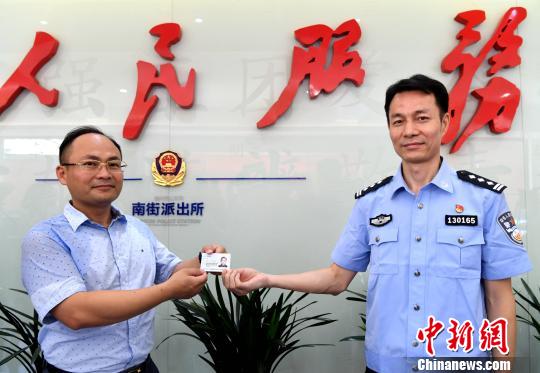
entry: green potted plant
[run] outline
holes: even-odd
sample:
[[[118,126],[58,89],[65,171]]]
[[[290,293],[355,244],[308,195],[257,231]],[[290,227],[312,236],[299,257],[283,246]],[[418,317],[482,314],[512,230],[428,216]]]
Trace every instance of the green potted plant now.
[[[26,313],[4,304],[0,301],[0,341],[0,351],[3,351],[7,356],[2,358],[0,354],[0,366],[14,359],[18,360],[27,372],[42,373],[43,357],[38,340],[38,335],[41,324],[38,319],[37,313],[34,309],[32,316]],[[27,294],[26,292],[15,289],[10,289],[23,294]]]
[[[362,312],[361,314],[360,312],[361,324],[359,327],[362,331],[363,334],[346,337],[339,341],[365,341],[366,321],[366,313]],[[352,294],[355,296],[346,297],[346,299],[356,302],[366,303],[367,299],[365,293],[361,293],[349,290],[347,292]]]
[[[514,291],[516,295],[516,302],[520,308],[524,310],[527,315],[524,317],[520,315],[516,316],[518,320],[531,326],[535,329],[536,333],[535,338],[540,341],[540,321],[533,314],[540,315],[540,303],[537,297],[532,290],[525,280],[521,279],[521,282],[524,288],[526,293],[522,293],[514,288]],[[527,305],[531,306],[531,312],[528,308]]]
[[[296,295],[293,291],[281,293],[275,302],[267,306],[265,301],[270,289],[255,290],[246,296],[237,296],[227,290],[225,298],[216,275],[215,286],[215,296],[207,284],[199,295],[200,302],[193,301],[173,300],[177,313],[171,316],[191,329],[191,333],[178,332],[164,339],[161,343],[174,336],[183,335],[192,337],[202,342],[207,350],[207,356],[198,355],[218,373],[272,373],[286,356],[297,349],[316,346],[321,346],[326,344],[301,344],[298,334],[303,330],[332,323],[337,320],[327,318],[328,313],[306,316],[304,314],[307,308],[317,302],[314,301],[306,304],[301,303],[309,294]]]

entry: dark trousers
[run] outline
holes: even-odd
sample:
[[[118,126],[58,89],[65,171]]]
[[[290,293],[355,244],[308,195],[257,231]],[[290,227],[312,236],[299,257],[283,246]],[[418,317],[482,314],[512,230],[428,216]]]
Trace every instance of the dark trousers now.
[[[142,363],[136,366],[129,368],[119,373],[160,373],[157,367],[149,355],[147,359]],[[45,361],[44,366],[43,373],[71,373],[60,369]]]

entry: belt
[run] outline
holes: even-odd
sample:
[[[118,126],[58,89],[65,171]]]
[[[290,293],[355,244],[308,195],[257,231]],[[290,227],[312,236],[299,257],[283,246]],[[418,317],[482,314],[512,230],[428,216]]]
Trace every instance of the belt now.
[[[126,369],[119,373],[144,373],[147,365],[150,361],[150,356],[148,355],[147,359],[143,362],[142,363],[132,367]]]
[[[149,354],[147,358],[144,362],[135,366],[130,367],[118,373],[144,373],[146,369],[147,365],[152,361]],[[51,364],[44,360],[45,372],[52,373],[71,373],[69,372],[61,369]]]

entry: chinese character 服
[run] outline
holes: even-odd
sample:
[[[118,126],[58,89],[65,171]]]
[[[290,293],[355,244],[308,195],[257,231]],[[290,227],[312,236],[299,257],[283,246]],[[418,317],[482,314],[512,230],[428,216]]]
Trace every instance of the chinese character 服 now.
[[[309,98],[316,98],[322,90],[330,94],[345,80],[351,81],[357,86],[362,84],[365,73],[361,66],[361,58],[357,51],[349,51],[349,48],[357,43],[361,35],[361,30],[357,21],[352,19],[343,23],[335,30],[325,25],[319,24],[302,28],[295,31],[295,39],[307,49],[298,46],[294,47],[289,81],[277,100],[266,113],[257,123],[258,129],[273,125],[289,108],[303,80],[309,76]],[[327,57],[333,38],[339,38],[332,45],[332,60],[327,62]]]

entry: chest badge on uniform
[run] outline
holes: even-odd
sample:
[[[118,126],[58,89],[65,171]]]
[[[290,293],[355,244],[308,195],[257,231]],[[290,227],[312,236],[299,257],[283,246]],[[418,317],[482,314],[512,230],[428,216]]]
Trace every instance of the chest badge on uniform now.
[[[478,224],[478,216],[474,215],[445,215],[445,225],[450,226],[477,226]]]
[[[376,217],[370,218],[370,225],[380,227],[385,225],[392,221],[392,215],[390,214],[381,214],[377,216]]]
[[[505,232],[509,239],[516,244],[523,245],[522,233],[517,227],[514,219],[511,212],[507,211],[499,216],[497,219],[500,226]]]
[[[460,204],[456,204],[455,207],[455,211],[458,213],[462,213],[464,210],[464,206]]]

